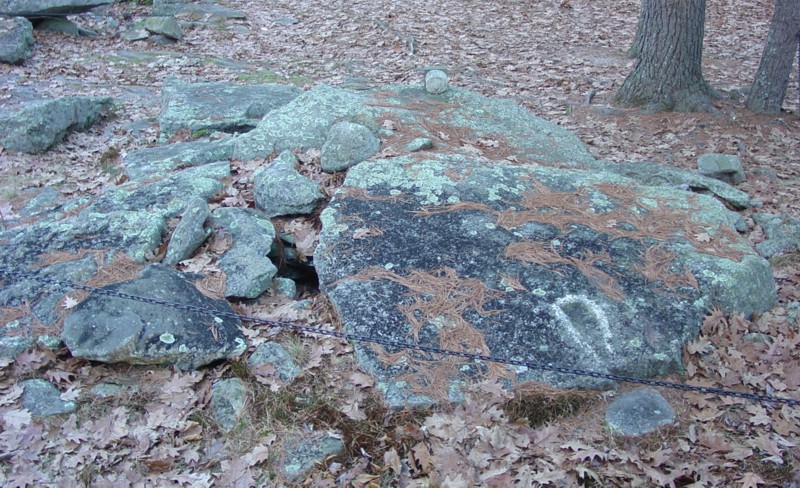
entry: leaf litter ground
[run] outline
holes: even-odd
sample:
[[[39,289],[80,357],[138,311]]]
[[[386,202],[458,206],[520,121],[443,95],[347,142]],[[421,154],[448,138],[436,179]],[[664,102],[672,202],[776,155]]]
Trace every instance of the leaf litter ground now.
[[[283,343],[304,371],[292,385],[282,384],[273,368],[250,368],[241,360],[199,372],[182,373],[171,369],[92,364],[40,349],[25,352],[12,363],[0,365],[0,485],[37,486],[56,483],[89,486],[252,486],[276,475],[274,464],[288,436],[337,429],[345,440],[345,453],[320,465],[299,486],[413,486],[643,486],[783,486],[797,481],[800,413],[794,409],[664,390],[677,413],[677,424],[641,438],[623,438],[604,428],[603,411],[618,392],[555,391],[541,385],[523,385],[507,394],[493,378],[474,385],[464,404],[447,409],[392,412],[382,407],[368,378],[354,366],[351,346],[337,341],[250,327],[244,331],[252,347],[273,339]],[[623,55],[634,35],[639,1],[586,0],[503,2],[354,0],[347,2],[301,0],[264,2],[242,0],[223,3],[246,12],[248,19],[229,21],[219,28],[189,28],[182,42],[165,47],[119,41],[110,18],[122,24],[143,19],[149,10],[132,2],[114,4],[107,13],[81,16],[78,21],[102,34],[94,40],[36,30],[35,56],[23,66],[0,65],[0,100],[9,101],[12,90],[31,89],[50,95],[114,95],[121,103],[110,119],[38,156],[0,153],[0,207],[5,225],[40,188],[51,185],[66,197],[93,195],[121,181],[121,158],[130,151],[156,143],[159,87],[169,75],[191,80],[378,85],[421,81],[424,66],[447,66],[453,84],[491,96],[505,97],[577,134],[600,159],[653,162],[693,170],[698,156],[709,151],[740,154],[749,178],[739,187],[764,203],[761,211],[800,214],[797,192],[800,162],[797,80],[791,81],[782,116],[756,116],[745,111],[739,90],[751,84],[767,34],[772,2],[761,0],[722,0],[708,5],[704,60],[704,76],[727,97],[716,102],[716,114],[650,114],[610,110],[605,106],[633,64]],[[686,382],[792,397],[800,389],[799,332],[786,305],[800,299],[800,257],[794,253],[773,262],[780,298],[776,308],[752,320],[710,313],[697,340],[686,347]],[[271,296],[234,306],[245,315],[339,327],[324,299],[309,293],[310,306],[298,310],[291,301]],[[222,433],[209,414],[210,385],[218,378],[242,378],[249,388],[248,411],[232,434]],[[21,379],[44,378],[58,385],[64,399],[79,401],[77,413],[38,420],[20,406]],[[215,205],[253,206],[248,177],[258,165],[234,161],[234,177]],[[206,244],[185,269],[210,273],[205,293],[219,293],[220,275],[213,262],[230,243],[222,236]],[[286,219],[275,224],[295,236],[301,256],[312,254],[317,227],[313,220]],[[342,182],[318,172],[318,151],[299,155],[305,171],[330,193]],[[102,382],[117,385],[122,393],[103,398],[90,391]],[[23,308],[3,311],[4,323],[31,313]],[[126,267],[125,274],[103,276],[104,283],[128,278],[135,271]],[[749,220],[753,244],[763,240],[763,231]],[[125,52],[149,53],[134,62]],[[80,296],[64,301],[65,314]]]

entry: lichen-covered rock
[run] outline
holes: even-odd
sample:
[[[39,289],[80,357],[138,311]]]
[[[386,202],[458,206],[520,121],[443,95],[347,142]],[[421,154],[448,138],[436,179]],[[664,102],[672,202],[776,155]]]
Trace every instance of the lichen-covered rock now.
[[[123,159],[125,174],[132,180],[145,180],[162,177],[171,171],[180,167],[197,166],[218,162],[225,162],[232,155],[233,147],[228,140],[220,141],[197,141],[176,143],[167,145],[141,149],[128,153]]]
[[[292,151],[283,151],[272,163],[257,170],[253,175],[254,192],[256,207],[264,212],[267,217],[271,217],[296,214],[307,214],[312,212],[324,197],[317,183],[309,178],[302,175],[296,170],[296,159]]]
[[[248,364],[252,367],[257,367],[268,363],[272,365],[278,373],[279,379],[286,383],[290,383],[301,374],[301,370],[297,366],[291,356],[280,344],[273,342],[269,342],[260,345],[248,359]]]
[[[75,96],[56,99],[29,102],[10,107],[4,107],[0,112],[0,142],[6,149],[33,154],[41,153],[62,140],[71,131],[84,130],[99,119],[103,111],[111,105],[112,99],[108,97],[96,97]]]
[[[219,381],[212,386],[211,406],[212,414],[214,418],[222,429],[226,431],[232,431],[238,424],[245,412],[247,391],[243,382],[237,378],[230,378]]]
[[[270,287],[273,279],[277,273],[277,269],[268,257],[276,233],[270,221],[247,209],[223,207],[215,210],[212,215],[212,225],[223,229],[231,235],[233,244],[216,263],[225,272],[226,280],[225,297],[256,298]]]
[[[766,236],[767,240],[756,245],[756,249],[761,256],[768,258],[793,251],[800,250],[800,219],[788,214],[777,214],[757,213],[752,216],[756,224],[760,225],[763,229]]]
[[[380,144],[379,140],[366,126],[344,121],[333,125],[328,134],[326,142],[322,147],[321,156],[321,166],[323,170],[329,173],[343,171],[369,158],[378,152]]]
[[[290,482],[300,480],[302,476],[313,468],[316,464],[342,452],[344,448],[344,443],[339,435],[317,433],[319,434],[306,435],[302,438],[297,437],[289,440],[285,448],[284,463],[281,470],[284,477]]]
[[[701,175],[720,180],[731,185],[742,183],[746,180],[744,169],[739,156],[733,155],[714,153],[702,154],[698,159],[698,170]]]
[[[31,412],[32,415],[39,417],[62,414],[71,413],[77,410],[77,403],[70,401],[65,401],[61,399],[59,390],[52,384],[47,381],[40,379],[30,379],[22,382],[23,389],[22,400],[22,404],[24,408]]]
[[[74,357],[110,363],[153,364],[173,364],[182,369],[194,369],[218,360],[239,357],[245,350],[247,345],[238,328],[240,321],[231,318],[212,315],[215,311],[228,314],[234,313],[227,301],[210,299],[201,294],[185,275],[160,264],[151,264],[142,271],[139,278],[102,287],[109,293],[122,293],[208,309],[212,313],[206,314],[106,295],[95,294],[80,303],[65,320],[62,339]]]
[[[160,141],[165,142],[182,128],[195,133],[199,131],[246,132],[254,128],[267,113],[290,102],[302,92],[298,88],[281,84],[241,85],[224,82],[198,83],[185,83],[176,79],[169,79],[162,88],[162,109],[159,119],[160,131]]]
[[[17,17],[8,19],[0,19],[0,63],[19,64],[31,57],[34,42],[33,35],[33,27],[31,23],[23,17]]]
[[[211,215],[210,209],[206,201],[200,197],[195,197],[187,202],[186,207],[181,218],[170,239],[166,254],[163,260],[164,264],[174,265],[190,257],[195,250],[204,242],[211,233],[211,229],[204,228],[204,224]]]
[[[162,35],[171,39],[178,40],[182,38],[184,34],[182,28],[174,17],[170,16],[150,16],[145,19],[143,26],[146,30],[154,34]]]
[[[48,14],[66,14],[73,15],[87,12],[97,7],[113,3],[114,0],[5,0],[0,3],[0,15],[11,16],[23,16],[37,19]]]
[[[448,90],[449,80],[447,74],[441,70],[435,69],[427,72],[425,78],[425,88],[428,93],[433,94],[441,94]]]
[[[344,185],[321,215],[323,226],[314,258],[322,290],[328,295],[348,332],[400,341],[418,341],[423,344],[559,366],[639,376],[652,376],[681,371],[682,346],[697,335],[706,313],[713,306],[747,315],[768,310],[776,300],[771,268],[734,229],[735,215],[713,198],[668,186],[646,186],[611,172],[500,163],[483,164],[467,156],[436,153],[426,159],[404,156],[364,162],[350,169]],[[392,407],[430,402],[432,396],[457,401],[460,381],[485,371],[486,366],[469,360],[430,375],[440,378],[450,376],[450,383],[429,385],[425,375],[405,376],[427,364],[416,355],[391,349],[383,356],[369,346],[355,344],[361,366],[377,376],[376,384]],[[605,387],[606,382],[554,373],[521,369],[504,373],[512,379],[542,381],[558,387]],[[419,384],[408,385],[408,378],[418,378]],[[428,398],[417,394],[428,387]]]

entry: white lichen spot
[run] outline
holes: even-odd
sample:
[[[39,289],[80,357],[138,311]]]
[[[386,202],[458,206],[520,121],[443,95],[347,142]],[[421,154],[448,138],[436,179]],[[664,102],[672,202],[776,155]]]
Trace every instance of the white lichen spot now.
[[[392,263],[386,263],[384,266],[384,267],[386,270],[390,270],[394,268],[396,266]]]
[[[389,194],[392,196],[398,196],[402,194],[402,191],[397,189],[393,189],[389,191]]]
[[[179,352],[182,353],[188,353],[189,351],[188,347],[184,344],[181,344],[178,349]]]
[[[546,291],[541,288],[537,288],[531,291],[536,296],[540,297],[544,297],[546,295]]]
[[[446,201],[447,203],[452,204],[459,203],[460,201],[460,199],[456,196],[449,196]]]
[[[223,319],[219,317],[214,317],[213,319],[215,323],[219,324],[223,323]]]
[[[169,333],[164,333],[159,336],[159,340],[164,343],[166,344],[170,344],[175,343],[176,339],[173,334]]]

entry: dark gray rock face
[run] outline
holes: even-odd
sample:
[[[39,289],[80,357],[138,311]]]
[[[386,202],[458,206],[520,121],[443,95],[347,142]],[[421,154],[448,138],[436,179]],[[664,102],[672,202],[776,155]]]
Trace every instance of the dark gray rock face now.
[[[179,223],[173,232],[163,262],[168,265],[174,265],[190,257],[195,250],[206,240],[211,233],[211,230],[204,228],[204,224],[211,215],[210,209],[205,199],[195,197],[187,202],[186,207]]]
[[[254,192],[256,207],[263,211],[266,216],[271,217],[296,214],[307,214],[312,212],[324,197],[317,183],[299,173],[296,169],[296,159],[292,151],[283,151],[272,163],[257,170],[253,175]]]
[[[239,321],[230,318],[214,316],[120,298],[95,294],[81,302],[65,320],[62,339],[74,357],[106,362],[121,362],[135,364],[173,364],[182,369],[197,368],[218,360],[239,357],[246,348],[246,342],[237,328]],[[233,313],[230,305],[225,300],[213,300],[201,294],[185,275],[162,265],[154,264],[143,269],[140,278],[103,287],[106,291],[124,293],[206,308],[224,313]]]
[[[60,392],[53,384],[41,379],[33,379],[22,382],[23,389],[22,404],[24,408],[30,411],[32,415],[41,417],[46,416],[71,413],[77,410],[77,403],[70,401],[65,401],[60,398]]]
[[[614,432],[629,436],[640,436],[672,424],[675,420],[675,412],[669,404],[659,392],[649,389],[638,389],[623,394],[613,401],[607,409],[605,417],[607,423]]]
[[[215,162],[226,161],[232,155],[233,147],[229,141],[223,140],[210,142],[202,141],[184,142],[137,150],[127,154],[124,158],[125,174],[132,180],[144,180],[161,177],[167,173],[180,167],[191,166],[199,166]]]
[[[361,125],[343,121],[332,126],[328,134],[326,142],[322,147],[321,162],[322,169],[327,172],[336,172],[345,170],[369,158],[378,152],[380,141],[368,128]]]
[[[272,110],[288,103],[302,93],[296,87],[276,84],[254,85],[238,85],[230,83],[185,83],[179,80],[173,79],[165,83],[162,92],[162,110],[159,119],[161,133],[160,140],[165,142],[182,128],[195,133],[199,131],[246,132],[255,127],[263,116]]]
[[[87,12],[99,6],[111,4],[115,0],[0,0],[0,15],[32,17],[37,18],[45,14],[69,14],[73,15]]]
[[[17,17],[9,19],[0,19],[0,63],[19,64],[31,57],[34,41],[32,32],[33,28],[31,23],[23,17]]]
[[[99,119],[103,110],[111,105],[112,99],[108,97],[90,97],[76,96],[57,99],[28,102],[17,106],[0,109],[0,142],[6,149],[33,154],[41,153],[60,141],[71,131],[84,130]]]
[[[277,269],[268,257],[276,233],[270,221],[247,209],[225,207],[214,210],[211,226],[230,234],[234,243],[217,262],[226,277],[225,297],[256,298],[270,287],[273,279],[277,273]]]
[[[775,214],[757,213],[752,216],[755,222],[762,227],[767,238],[767,240],[756,245],[756,249],[761,256],[768,258],[785,253],[800,250],[800,219],[787,214]]]

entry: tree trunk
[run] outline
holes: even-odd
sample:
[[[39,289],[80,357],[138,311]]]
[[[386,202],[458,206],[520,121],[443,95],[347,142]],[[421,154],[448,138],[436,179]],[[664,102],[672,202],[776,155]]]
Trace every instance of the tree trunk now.
[[[800,0],[776,0],[775,9],[759,67],[747,101],[747,106],[752,112],[767,114],[779,114],[786,94],[789,79],[791,75],[794,56],[797,51],[800,40]]]
[[[637,26],[635,37],[631,45],[626,54],[629,58],[633,59],[638,57],[641,50],[642,39],[643,35],[644,24],[643,20],[645,17],[644,9],[647,4],[643,1],[641,6],[642,10],[640,14]]]
[[[642,34],[638,61],[611,102],[626,107],[644,107],[647,112],[668,111],[691,112],[705,112],[711,110],[711,89],[703,78],[701,65],[704,30],[706,0],[643,0],[641,24],[640,30]]]

